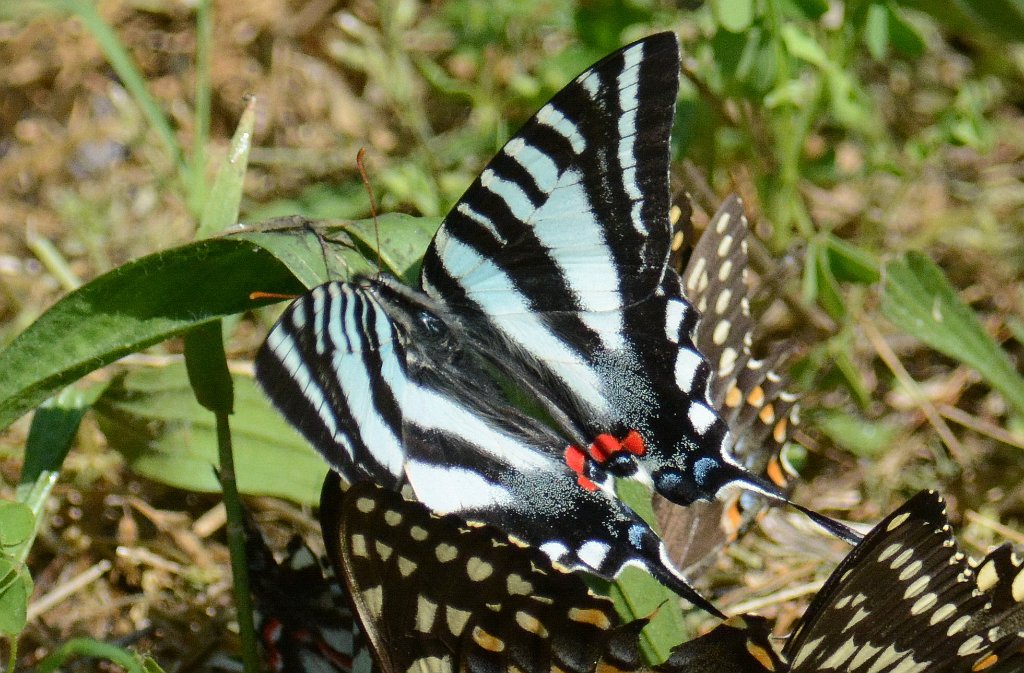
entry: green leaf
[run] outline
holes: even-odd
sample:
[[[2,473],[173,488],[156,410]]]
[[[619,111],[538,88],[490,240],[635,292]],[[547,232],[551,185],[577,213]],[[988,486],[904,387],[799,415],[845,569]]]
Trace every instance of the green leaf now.
[[[62,665],[73,658],[80,657],[95,659],[108,660],[124,669],[129,673],[143,673],[143,669],[139,659],[131,653],[114,645],[95,640],[91,638],[79,637],[67,641],[51,652],[37,665],[36,673],[56,673]]]
[[[617,612],[627,621],[650,617],[652,621],[642,630],[641,647],[648,662],[661,662],[667,658],[672,648],[686,638],[687,630],[677,596],[647,573],[636,568],[626,568],[609,588],[609,595],[615,603]],[[650,524],[656,527],[656,520],[651,502],[651,493],[644,485],[620,480],[615,485],[620,498]]]
[[[819,43],[810,35],[802,31],[795,24],[787,23],[781,28],[781,34],[787,50],[792,56],[805,61],[825,71],[832,70],[834,66],[826,53]]]
[[[888,36],[893,47],[906,57],[912,59],[920,57],[925,52],[925,41],[919,31],[907,20],[902,11],[895,3],[890,1],[886,6],[888,14],[887,22],[889,31]]]
[[[32,591],[32,582],[20,550],[29,543],[35,532],[35,518],[31,509],[22,503],[0,500],[0,635],[14,635],[20,633],[26,624],[27,604]]]
[[[889,41],[889,12],[887,7],[879,3],[871,3],[868,8],[864,28],[864,41],[869,53],[876,61],[883,61],[888,51]]]
[[[223,344],[223,335],[220,321],[215,321],[198,326],[185,334],[185,362],[188,379],[198,402],[205,408],[212,412],[233,413],[233,382],[229,372]]]
[[[103,275],[62,298],[0,353],[0,370],[9,373],[0,380],[0,430],[62,388],[94,370],[209,321],[240,313],[269,303],[250,299],[252,291],[294,296],[328,278],[324,240],[308,228],[294,226],[288,231],[255,228],[219,238],[204,240],[144,257]],[[417,277],[420,259],[440,221],[397,215],[379,218],[382,265],[407,280]],[[325,229],[328,238],[338,231],[347,238],[331,249],[342,249],[341,258],[348,272],[374,272],[375,266],[362,257],[365,250],[377,250],[372,220]]]
[[[825,237],[829,268],[834,277],[838,280],[863,284],[872,284],[878,281],[881,276],[877,259],[869,252],[853,244],[829,234]]]
[[[936,18],[949,32],[994,44],[1019,43],[1024,37],[1024,2],[1020,0],[951,0],[944,2],[936,2],[932,0],[901,0],[901,4],[926,12]]]
[[[839,320],[845,316],[846,310],[843,298],[839,291],[838,283],[831,269],[827,240],[824,245],[818,245],[814,247],[815,252],[814,263],[817,278],[816,282],[817,298],[818,302],[832,318]]]
[[[753,24],[754,11],[753,0],[711,0],[710,5],[713,13],[719,25],[729,32],[740,33],[748,29]]]
[[[939,268],[927,257],[918,253],[908,253],[903,259],[891,261],[886,267],[882,309],[885,316],[900,329],[914,336],[939,352],[975,368],[987,383],[1005,396],[1007,400],[1020,411],[1024,411],[1024,381],[1014,368],[1007,355],[985,331],[973,311],[962,302]]]
[[[817,20],[828,11],[828,4],[827,0],[794,0],[794,3],[797,7],[808,19]]]
[[[30,538],[34,531],[34,518],[32,510],[22,503],[6,500],[0,500],[0,552],[9,553],[16,547],[22,544]]]
[[[0,428],[4,427],[71,382],[100,367],[208,321],[254,308],[267,302],[254,302],[248,295],[255,290],[295,295],[303,290],[288,269],[266,251],[240,238],[207,240],[151,255],[104,274],[61,299],[0,353],[0,371],[6,372],[0,383]]]
[[[158,664],[158,662],[148,655],[136,653],[135,656],[139,660],[143,673],[165,673],[164,669]]]
[[[11,636],[17,635],[25,628],[28,602],[32,592],[33,585],[31,577],[26,566],[0,554],[0,634]]]
[[[242,238],[258,245],[282,261],[308,289],[329,280],[350,277],[355,274],[373,274],[377,272],[377,238],[380,237],[380,261],[382,269],[408,282],[418,282],[419,264],[442,219],[425,218],[396,213],[379,216],[376,221],[366,220],[343,223],[312,222],[301,217],[291,216],[251,225],[241,225],[242,229],[228,233],[227,238]]]
[[[237,229],[224,234],[226,239],[249,241],[270,253],[286,266],[305,288],[309,289],[332,279],[349,277],[355,273],[372,273],[375,267],[358,252],[355,242],[343,232],[343,225],[329,225],[311,221],[299,216],[289,216],[252,224],[239,224]]]
[[[133,371],[113,383],[96,405],[100,424],[112,447],[124,454],[133,470],[152,479],[178,487],[198,491],[217,492],[221,489],[212,468],[219,463],[215,418],[197,402],[190,388],[184,365],[177,364],[166,368]],[[236,472],[240,489],[243,493],[272,495],[311,505],[318,503],[326,464],[271,406],[251,378],[234,376],[235,401],[232,428]]]
[[[871,401],[871,395],[864,380],[860,369],[853,356],[853,339],[852,332],[848,327],[830,340],[826,347],[827,361],[834,367],[834,371],[838,374],[838,383],[846,387],[861,409],[867,408]]]
[[[384,268],[406,282],[418,285],[420,264],[430,242],[441,224],[442,218],[434,217],[415,217],[396,213],[379,216],[376,223],[372,220],[362,220],[353,222],[345,226],[343,230],[359,242],[360,249],[372,263],[376,261],[377,238],[379,230],[381,258]]]
[[[105,382],[84,387],[73,386],[65,389],[38,408],[33,417],[25,447],[25,456],[21,476],[16,491],[16,498],[31,512],[32,528],[29,534],[11,553],[12,557],[19,562],[24,562],[42,522],[45,512],[45,503],[55,484],[66,456],[71,447],[84,414],[107,386]]]
[[[872,459],[882,456],[893,443],[900,431],[899,427],[885,420],[873,421],[839,411],[823,410],[813,415],[812,423],[830,437],[835,444],[845,449],[855,456]]]
[[[237,222],[248,158],[252,142],[252,135],[255,118],[255,98],[250,98],[242,115],[229,147],[226,161],[218,172],[212,188],[206,197],[196,237],[204,238],[229,227]]]

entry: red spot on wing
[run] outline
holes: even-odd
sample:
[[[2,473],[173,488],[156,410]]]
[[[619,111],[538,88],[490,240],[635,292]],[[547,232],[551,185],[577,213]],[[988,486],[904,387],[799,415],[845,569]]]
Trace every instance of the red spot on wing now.
[[[598,490],[598,486],[591,480],[584,475],[586,464],[586,454],[578,447],[571,445],[565,449],[564,456],[567,466],[577,474],[577,481],[580,486],[587,490],[594,491]]]
[[[637,456],[644,456],[647,451],[644,441],[640,434],[635,430],[630,429],[621,442],[621,446],[630,453]]]
[[[614,454],[622,449],[622,445],[620,441],[611,434],[603,433],[596,437],[590,448],[590,455],[599,463],[604,463]]]
[[[567,466],[575,472],[582,475],[585,465],[586,457],[582,450],[574,445],[570,445],[565,449],[564,456]]]

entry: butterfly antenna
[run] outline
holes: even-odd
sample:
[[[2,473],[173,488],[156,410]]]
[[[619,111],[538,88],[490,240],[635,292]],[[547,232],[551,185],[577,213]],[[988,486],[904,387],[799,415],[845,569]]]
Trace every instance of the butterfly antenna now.
[[[253,301],[268,300],[292,300],[300,296],[296,294],[279,293],[259,291],[254,291],[249,294],[249,299]]]
[[[356,161],[361,178],[368,195],[370,204],[371,214],[374,224],[374,228],[376,240],[377,269],[379,275],[382,265],[380,235],[380,229],[377,217],[377,209],[374,194],[368,178],[364,163],[365,152],[365,148],[360,148],[357,154]]]

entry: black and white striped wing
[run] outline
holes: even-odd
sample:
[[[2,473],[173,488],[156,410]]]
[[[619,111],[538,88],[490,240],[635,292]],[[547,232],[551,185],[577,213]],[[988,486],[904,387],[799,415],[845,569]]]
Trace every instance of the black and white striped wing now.
[[[341,475],[350,481],[368,477],[387,487],[399,489],[404,482],[405,448],[401,434],[407,360],[398,329],[374,295],[353,284],[332,282],[317,287],[296,299],[273,327],[255,361],[257,379],[272,402]]]
[[[315,554],[296,536],[289,542],[286,559],[277,562],[253,520],[245,517],[246,553],[253,604],[255,627],[268,669],[276,673],[367,673],[367,669],[357,670],[353,665],[361,641],[348,601],[331,571],[321,565]]]
[[[931,491],[920,493],[877,525],[835,570],[807,610],[783,652],[793,673],[840,669],[850,673],[900,673],[910,671],[945,673],[993,670],[1004,659],[1019,664],[1024,635],[1021,631],[1021,566],[1006,562],[1000,552],[987,558],[978,568],[972,568],[953,537],[941,498]],[[1019,584],[1016,597],[1012,586]]]
[[[633,510],[603,490],[580,488],[577,475],[561,458],[566,441],[545,425],[510,405],[472,352],[465,352],[456,332],[449,329],[450,317],[427,297],[392,280],[363,280],[358,283],[332,283],[315,289],[288,308],[257,357],[257,375],[270,397],[287,415],[299,401],[332,399],[314,414],[303,408],[299,426],[347,481],[372,480],[396,491],[401,485],[432,510],[494,525],[545,551],[556,562],[612,579],[627,565],[639,565],[694,604],[716,615],[718,611],[692,589],[670,562],[661,539]],[[379,457],[363,458],[379,443],[385,444],[386,456],[395,456],[394,465],[383,465]],[[340,321],[345,333],[332,337],[331,329]],[[284,384],[274,384],[284,369]],[[333,364],[314,369],[317,361]],[[307,348],[301,357],[294,348]]]
[[[447,216],[423,260],[422,288],[460,319],[471,342],[521,386],[533,392],[576,447],[566,461],[581,457],[622,477],[637,476],[680,505],[712,497],[724,486],[747,476],[721,453],[728,431],[707,398],[708,365],[689,339],[694,311],[675,291],[679,278],[667,266],[670,251],[669,198],[669,140],[678,85],[679,49],[675,35],[663,32],[630,45],[593,66],[555,96],[503,148]]]

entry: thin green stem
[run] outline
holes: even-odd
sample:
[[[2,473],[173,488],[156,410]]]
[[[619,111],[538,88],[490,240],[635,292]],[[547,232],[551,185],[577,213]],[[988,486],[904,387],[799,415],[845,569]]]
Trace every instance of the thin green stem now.
[[[212,321],[192,329],[185,336],[185,361],[190,384],[198,402],[214,414],[216,421],[219,462],[219,475],[227,516],[227,533],[242,651],[243,666],[246,673],[258,673],[259,667],[253,623],[253,618],[248,571],[246,560],[242,505],[240,501],[235,474],[229,418],[234,406],[233,382],[228,367],[223,342],[223,329],[221,321]]]
[[[10,648],[7,670],[10,671],[14,671],[17,659],[18,644],[19,636],[12,636],[9,638]]]
[[[227,515],[227,534],[233,578],[237,616],[239,624],[243,664],[246,673],[259,673],[259,662],[256,646],[252,604],[249,586],[248,567],[246,561],[244,530],[242,522],[243,513],[238,492],[234,468],[232,446],[228,412],[218,411],[216,417],[220,469],[219,474]]]

